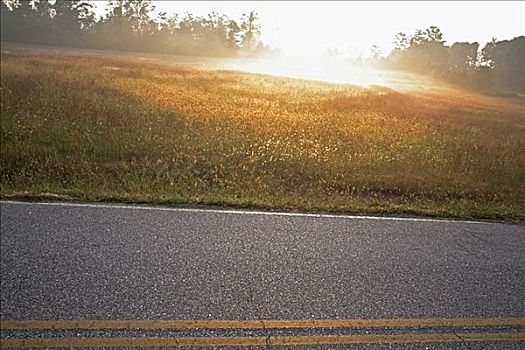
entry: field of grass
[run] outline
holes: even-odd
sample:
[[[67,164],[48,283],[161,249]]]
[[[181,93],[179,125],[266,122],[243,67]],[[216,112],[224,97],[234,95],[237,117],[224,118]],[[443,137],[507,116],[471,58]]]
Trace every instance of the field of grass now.
[[[437,92],[398,92],[384,88],[363,88],[229,71],[204,70],[182,65],[166,65],[130,58],[16,49],[1,52],[1,197],[25,197],[60,196],[80,199],[181,204],[209,204],[261,208],[314,211],[421,214],[436,216],[499,219],[525,221],[525,107],[512,101],[450,89]]]

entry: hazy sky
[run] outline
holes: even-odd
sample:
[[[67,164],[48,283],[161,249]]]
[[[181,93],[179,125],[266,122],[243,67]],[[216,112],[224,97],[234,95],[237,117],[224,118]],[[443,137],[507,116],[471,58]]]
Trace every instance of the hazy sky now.
[[[413,33],[415,29],[423,29],[431,25],[437,25],[443,31],[445,40],[450,43],[458,41],[477,41],[483,44],[493,37],[500,39],[508,39],[525,34],[525,2],[484,1],[408,2],[377,2],[373,1],[361,2],[349,2],[247,1],[218,1],[214,2],[198,1],[155,1],[157,11],[163,11],[169,14],[190,12],[196,15],[204,15],[213,11],[228,15],[229,18],[237,19],[244,13],[254,10],[259,13],[262,30],[262,39],[264,43],[295,54],[322,53],[329,49],[337,48],[340,52],[353,56],[368,55],[370,47],[375,44],[381,47],[386,54],[391,49],[393,36],[398,32]],[[96,2],[98,13],[103,13],[106,2]]]

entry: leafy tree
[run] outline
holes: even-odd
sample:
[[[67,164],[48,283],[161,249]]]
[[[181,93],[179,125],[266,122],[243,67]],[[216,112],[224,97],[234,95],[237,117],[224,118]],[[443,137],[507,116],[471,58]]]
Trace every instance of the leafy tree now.
[[[155,23],[150,16],[151,12],[154,11],[155,7],[150,1],[146,0],[137,0],[131,1],[123,1],[122,6],[124,10],[123,16],[127,19],[127,21],[131,26],[132,31],[141,35],[151,35],[155,31],[156,27]]]
[[[251,11],[248,15],[244,14],[242,16],[241,25],[240,25],[242,33],[241,36],[241,45],[244,49],[253,50],[256,48],[258,36],[260,35],[260,26],[258,22],[259,18],[258,15],[255,11]]]
[[[83,1],[79,1],[75,4],[74,8],[76,12],[76,18],[78,18],[78,22],[81,30],[87,30],[93,27],[96,22],[95,18],[95,14],[93,10],[93,5],[87,2]]]
[[[493,50],[494,52],[497,43],[497,39],[493,37],[491,41],[486,44],[481,51],[480,60],[479,60],[481,65],[486,66],[492,68],[494,67],[493,54]]]
[[[490,58],[493,62],[493,80],[495,89],[503,91],[514,91],[525,92],[525,36],[521,36],[510,40],[489,43],[489,52]]]
[[[394,40],[394,51],[395,53],[406,50],[410,47],[410,39],[405,33],[401,32],[400,32],[395,35]]]
[[[443,35],[438,27],[432,26],[424,30],[416,30],[411,37],[403,33],[397,33],[394,39],[394,49],[390,57],[391,65],[419,72],[431,72],[434,74],[438,74],[446,69],[447,61],[447,51],[444,44]]]
[[[240,40],[239,37],[241,33],[241,28],[238,23],[234,20],[229,20],[227,26],[227,38],[226,36],[227,46],[230,48],[237,48],[239,44]]]
[[[449,69],[455,71],[466,71],[476,66],[476,61],[479,43],[475,42],[476,43],[461,42],[463,43],[455,43],[450,47],[449,52],[449,61],[448,59]]]
[[[428,42],[431,42],[444,43],[442,31],[437,27],[435,26],[431,26],[425,30],[426,37]]]
[[[94,24],[94,20],[93,5],[85,1],[80,0],[62,1],[56,1],[51,7],[55,12],[54,21],[55,26],[65,31],[78,31],[89,28]]]

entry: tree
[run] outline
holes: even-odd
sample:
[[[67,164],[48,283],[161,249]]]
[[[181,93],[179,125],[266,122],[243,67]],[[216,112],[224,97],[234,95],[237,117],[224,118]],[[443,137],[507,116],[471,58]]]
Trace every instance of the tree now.
[[[127,20],[131,26],[132,31],[142,36],[146,35],[150,35],[156,30],[156,26],[150,15],[155,9],[155,6],[148,0],[135,0],[131,1],[129,0],[123,2],[124,16]]]
[[[87,30],[93,27],[96,22],[95,18],[95,14],[93,10],[93,5],[87,2],[83,1],[78,1],[74,7],[76,11],[76,16],[80,25],[80,30]]]
[[[412,36],[408,36],[403,33],[397,33],[394,39],[394,49],[389,58],[391,65],[418,72],[424,72],[438,75],[447,70],[447,59],[448,55],[447,50],[444,44],[443,35],[440,29],[435,26],[431,26],[424,30],[416,30]]]
[[[227,46],[230,48],[238,48],[239,43],[240,39],[239,38],[241,32],[241,28],[235,20],[229,20],[227,27],[228,33],[227,31],[227,36],[226,40],[227,42]]]
[[[525,36],[521,36],[513,39],[496,42],[491,42],[488,48],[490,57],[493,62],[493,77],[495,86],[493,88],[503,91],[514,91],[525,92],[525,70],[523,62],[525,62]]]
[[[42,36],[43,30],[42,26],[43,22],[35,10],[34,1],[21,0],[19,1],[9,1],[6,5],[1,8],[3,13],[6,9],[8,12],[3,15],[2,22],[2,40],[26,42],[31,42],[32,38],[35,34],[39,38]]]
[[[241,47],[248,50],[253,50],[257,47],[258,37],[260,34],[260,26],[257,22],[259,19],[258,15],[255,11],[251,11],[248,15],[244,14],[242,15],[241,26],[241,32],[242,30],[241,39]]]
[[[154,8],[150,1],[142,0],[113,0],[108,5],[107,15],[98,22],[93,31],[92,41],[106,48],[117,48],[127,50],[139,50],[151,47],[151,42],[143,39],[156,35],[159,29],[157,23],[151,18],[150,13]]]
[[[494,68],[494,62],[492,56],[497,43],[497,40],[494,36],[491,41],[486,44],[481,51],[480,60],[480,65],[486,66],[490,68]]]
[[[475,67],[479,43],[475,42],[475,43],[462,42],[460,43],[455,43],[450,47],[449,52],[448,64],[450,69],[457,72],[463,72],[471,68]]]
[[[378,45],[374,44],[370,49],[370,57],[375,60],[376,60],[380,59],[383,55],[381,49]]]
[[[66,31],[72,31],[77,32],[84,29],[90,28],[94,23],[93,5],[85,1],[79,0],[73,0],[69,1],[55,1],[51,8],[55,11],[54,23],[59,29]]]
[[[437,27],[435,26],[431,26],[425,30],[426,37],[428,42],[443,43],[444,43],[442,31]]]
[[[395,35],[393,43],[394,43],[394,52],[398,52],[403,51],[409,48],[410,46],[410,39],[405,33],[401,32],[400,32]]]

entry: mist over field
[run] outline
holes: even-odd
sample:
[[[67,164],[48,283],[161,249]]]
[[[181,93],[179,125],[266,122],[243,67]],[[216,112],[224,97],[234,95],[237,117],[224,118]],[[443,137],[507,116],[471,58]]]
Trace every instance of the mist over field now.
[[[353,83],[366,86],[372,84],[389,85],[397,71],[415,73],[483,92],[513,94],[525,92],[525,69],[521,63],[525,60],[525,37],[522,29],[515,36],[504,40],[487,37],[481,42],[447,41],[447,33],[431,23],[412,32],[391,32],[392,48],[386,51],[371,41],[369,48],[355,57],[348,56],[342,47],[330,49],[321,54],[316,47],[319,43],[319,38],[315,37],[310,28],[303,29],[313,37],[310,45],[307,37],[291,37],[290,46],[302,45],[302,50],[291,55],[287,47],[273,47],[263,42],[261,33],[265,31],[258,13],[248,8],[237,18],[232,18],[225,14],[211,11],[204,16],[182,11],[173,3],[157,3],[144,0],[123,0],[94,4],[87,1],[77,0],[71,2],[42,0],[28,1],[2,0],[1,38],[3,42],[15,42],[148,53],[185,55],[194,57],[251,58],[263,59],[237,62],[230,60],[224,67],[228,69],[240,69],[254,72],[343,83]],[[315,26],[323,33],[323,26],[330,26],[330,18],[319,18]],[[180,12],[171,13],[155,11],[157,4],[166,10],[171,5]],[[400,11],[398,20],[393,16],[388,22],[407,20],[411,17]],[[325,37],[330,42],[332,36],[340,39],[346,37],[338,30]],[[360,34],[364,39],[372,34],[367,26]],[[282,24],[291,31],[296,29],[287,20]],[[489,24],[483,24],[480,28],[484,31]],[[105,12],[99,12],[104,4]],[[334,18],[341,15],[334,13]]]

